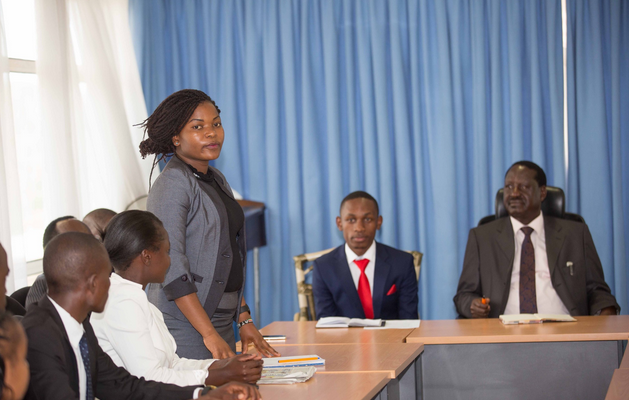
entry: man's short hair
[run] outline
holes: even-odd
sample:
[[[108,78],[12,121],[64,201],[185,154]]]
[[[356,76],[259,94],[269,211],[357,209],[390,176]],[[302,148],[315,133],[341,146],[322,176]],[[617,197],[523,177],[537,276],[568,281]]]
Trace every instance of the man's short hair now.
[[[44,232],[43,239],[43,247],[45,248],[52,239],[60,233],[57,230],[57,223],[66,220],[76,218],[73,216],[65,216],[56,219],[49,223]]]
[[[530,161],[526,161],[522,160],[524,161],[519,161],[514,163],[507,171],[505,175],[505,179],[509,171],[516,166],[522,166],[532,170],[536,173],[534,177],[540,187],[547,185],[547,180],[546,175],[543,169],[536,164]]]
[[[117,213],[109,209],[104,208],[100,208],[92,211],[85,215],[83,219],[83,223],[85,223],[93,234],[102,241],[104,237],[105,230],[109,222]]]
[[[47,285],[50,293],[62,293],[71,292],[75,290],[92,274],[96,273],[95,262],[98,256],[105,257],[109,260],[107,253],[103,245],[91,234],[76,232],[66,232],[58,235],[52,239],[44,251],[43,264],[43,270]]]
[[[378,216],[379,214],[379,206],[377,200],[372,196],[368,193],[364,191],[354,191],[346,196],[342,201],[340,206],[340,210],[342,210],[343,206],[346,202],[350,200],[362,198],[370,200],[374,202],[376,208],[376,212]]]

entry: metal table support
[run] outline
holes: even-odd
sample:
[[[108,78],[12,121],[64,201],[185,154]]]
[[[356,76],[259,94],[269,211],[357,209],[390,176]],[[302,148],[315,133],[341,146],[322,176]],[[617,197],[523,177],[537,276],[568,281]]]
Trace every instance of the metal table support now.
[[[264,203],[247,200],[237,200],[241,206],[245,215],[245,224],[247,251],[253,250],[254,287],[254,307],[255,323],[259,328],[260,324],[260,319],[259,264],[259,247],[266,246],[265,211],[265,205]]]

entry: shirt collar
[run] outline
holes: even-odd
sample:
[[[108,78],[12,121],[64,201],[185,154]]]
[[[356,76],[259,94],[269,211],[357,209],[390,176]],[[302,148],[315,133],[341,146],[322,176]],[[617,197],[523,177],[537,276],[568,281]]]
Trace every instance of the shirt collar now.
[[[114,273],[111,274],[110,279],[111,283],[122,284],[135,287],[136,288],[140,288],[138,289],[142,290],[142,285],[136,282],[131,281],[127,279],[126,279],[114,272]]]
[[[543,214],[541,211],[538,217],[537,217],[527,225],[522,224],[521,222],[514,218],[510,216],[511,223],[513,228],[514,236],[515,237],[522,227],[527,226],[531,227],[541,240],[545,241],[545,237],[544,222]]]
[[[48,297],[51,302],[57,311],[61,319],[69,339],[70,343],[73,347],[78,347],[78,345],[85,332],[83,325],[71,316],[65,309],[55,302],[52,298]]]
[[[186,165],[192,172],[195,177],[205,182],[211,183],[214,179],[214,175],[212,170],[208,166],[208,170],[207,173],[204,173],[200,172],[195,168],[191,165],[187,163],[177,156],[175,155],[178,159]]]
[[[357,259],[363,259],[365,258],[371,261],[375,261],[376,245],[376,241],[374,240],[368,250],[361,256],[357,256],[350,248],[346,242],[345,247],[345,251],[348,262],[352,262]]]

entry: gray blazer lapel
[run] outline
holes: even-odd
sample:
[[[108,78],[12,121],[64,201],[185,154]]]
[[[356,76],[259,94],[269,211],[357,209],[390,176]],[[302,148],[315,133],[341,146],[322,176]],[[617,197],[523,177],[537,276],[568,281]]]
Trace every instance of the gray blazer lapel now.
[[[223,192],[227,194],[230,198],[235,199],[231,190],[230,186],[228,185],[224,176],[219,170],[211,166],[209,166],[210,170],[213,172],[215,181],[217,182],[219,187],[223,190]]]
[[[565,235],[560,224],[557,224],[554,218],[544,216],[544,224],[547,256],[550,276],[552,277],[558,258],[561,249],[565,239]]]
[[[373,302],[374,318],[378,318],[381,314],[381,310],[383,299],[385,294],[387,278],[391,267],[387,262],[388,256],[386,251],[376,242],[376,258],[374,275],[373,292],[372,300]]]

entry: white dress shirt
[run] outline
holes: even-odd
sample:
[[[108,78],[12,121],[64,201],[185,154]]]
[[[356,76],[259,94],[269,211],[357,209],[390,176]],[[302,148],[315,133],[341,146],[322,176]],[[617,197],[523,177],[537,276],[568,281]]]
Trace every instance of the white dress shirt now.
[[[374,240],[368,250],[361,256],[357,256],[346,243],[345,246],[345,252],[350,270],[356,289],[358,290],[359,279],[361,274],[361,270],[353,261],[358,259],[358,260],[366,258],[370,261],[365,269],[365,273],[368,280],[371,294],[373,299],[373,286],[375,270],[376,246],[376,241]]]
[[[103,313],[93,313],[90,320],[101,347],[112,359],[116,365],[124,367],[133,375],[155,381],[175,384],[180,386],[203,385],[208,374],[207,369],[214,360],[192,360],[178,357],[175,352],[177,344],[165,325],[161,311],[148,301],[147,296],[141,285],[123,278],[113,272],[110,278],[109,298]]]
[[[534,247],[535,261],[535,278],[537,307],[538,313],[561,314],[570,314],[558,295],[552,284],[549,268],[546,248],[544,222],[543,215],[541,212],[528,226],[534,229],[531,235],[531,241]],[[519,291],[520,269],[522,245],[525,235],[521,229],[524,225],[519,221],[512,217],[510,217],[514,233],[515,249],[509,296],[504,314],[520,314]]]
[[[68,312],[55,302],[52,298],[48,297],[60,316],[68,337],[70,343],[76,357],[78,374],[79,388],[79,399],[86,399],[86,388],[87,384],[86,379],[86,373],[85,368],[81,354],[79,343],[85,332],[83,325],[71,316]],[[94,382],[92,382],[93,393],[95,388]]]

